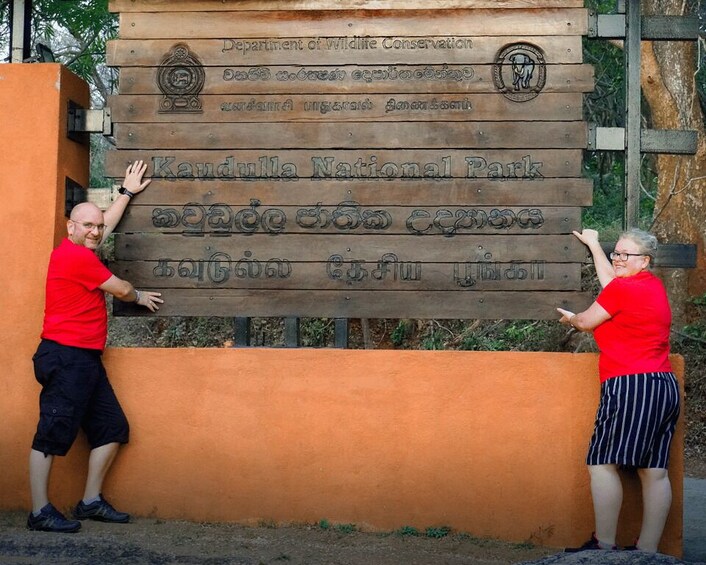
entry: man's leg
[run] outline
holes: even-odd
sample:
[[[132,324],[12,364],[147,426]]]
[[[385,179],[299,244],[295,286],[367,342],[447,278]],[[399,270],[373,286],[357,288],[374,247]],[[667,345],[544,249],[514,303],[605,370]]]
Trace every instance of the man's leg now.
[[[672,495],[671,484],[668,476],[667,469],[651,468],[638,469],[638,473],[642,486],[643,508],[643,516],[641,532],[637,543],[638,549],[646,551],[656,552],[663,532],[672,501]]]
[[[594,506],[596,537],[602,544],[614,545],[616,540],[618,520],[622,504],[623,491],[621,482],[616,465],[588,465],[591,479],[591,490]]]
[[[74,510],[74,517],[80,520],[89,519],[115,523],[128,523],[131,515],[118,511],[101,495],[103,482],[116,456],[120,446],[119,442],[105,444],[91,450],[89,458],[88,473],[83,499],[77,505]]]
[[[30,485],[32,502],[32,508],[33,512],[38,512],[49,503],[48,494],[48,488],[49,478],[54,456],[50,455],[45,456],[44,454],[36,450],[32,449],[30,453],[29,462]]]
[[[87,479],[83,499],[85,503],[96,498],[101,494],[103,482],[118,452],[120,445],[119,443],[110,443],[98,447],[91,450],[89,458]]]

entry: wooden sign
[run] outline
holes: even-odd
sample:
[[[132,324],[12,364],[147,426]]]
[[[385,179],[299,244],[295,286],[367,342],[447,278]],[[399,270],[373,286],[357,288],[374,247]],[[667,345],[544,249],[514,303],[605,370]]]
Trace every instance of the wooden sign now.
[[[118,150],[108,153],[106,174],[118,178],[136,158],[146,161],[152,184],[131,203],[116,234],[114,271],[142,288],[162,290],[166,302],[158,315],[444,318],[554,318],[557,305],[580,310],[591,301],[579,288],[585,249],[570,232],[580,228],[581,207],[591,205],[591,182],[581,177],[583,151],[587,146],[587,126],[582,119],[582,96],[593,89],[593,69],[582,62],[581,36],[587,32],[587,13],[576,0],[495,1],[447,0],[430,9],[428,2],[376,0],[211,1],[111,0],[111,10],[120,13],[120,39],[108,43],[108,63],[120,68],[120,93],[109,100]],[[143,315],[142,310],[116,302],[117,314]]]

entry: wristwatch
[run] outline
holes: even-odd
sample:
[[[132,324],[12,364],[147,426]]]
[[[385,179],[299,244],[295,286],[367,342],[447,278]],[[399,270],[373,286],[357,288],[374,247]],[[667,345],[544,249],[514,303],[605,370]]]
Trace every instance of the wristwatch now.
[[[123,194],[128,196],[131,199],[136,195],[125,188],[126,187],[121,186],[118,191],[120,193],[118,194]]]

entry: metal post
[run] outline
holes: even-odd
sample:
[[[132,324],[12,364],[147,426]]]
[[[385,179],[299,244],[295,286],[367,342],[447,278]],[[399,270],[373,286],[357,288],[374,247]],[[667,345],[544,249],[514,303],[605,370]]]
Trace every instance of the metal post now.
[[[624,44],[624,54],[626,69],[626,89],[625,108],[626,112],[625,135],[626,148],[625,155],[625,203],[623,223],[626,230],[638,226],[640,193],[641,140],[640,136],[641,118],[641,90],[640,77],[641,55],[641,18],[639,1],[629,1],[625,3],[626,17],[626,36]]]
[[[296,317],[285,317],[285,330],[284,334],[285,342],[285,347],[294,348],[299,347],[301,342],[300,335],[300,318]]]
[[[248,347],[251,345],[250,328],[250,318],[246,317],[234,317],[234,347]]]
[[[11,45],[10,62],[15,63],[21,63],[30,57],[31,23],[31,14],[32,4],[31,0],[13,0],[10,3],[10,27]]]
[[[336,318],[334,324],[335,322],[335,326],[334,348],[341,348],[345,349],[348,348],[349,340],[349,320],[346,318]]]

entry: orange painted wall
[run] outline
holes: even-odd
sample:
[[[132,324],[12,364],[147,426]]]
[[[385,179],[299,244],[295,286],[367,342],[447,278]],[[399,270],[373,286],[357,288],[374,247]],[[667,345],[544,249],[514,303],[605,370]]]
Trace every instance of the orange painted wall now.
[[[119,455],[105,488],[115,505],[138,516],[252,523],[264,520],[283,523],[328,520],[381,530],[447,525],[474,535],[560,546],[583,542],[594,527],[587,474],[583,461],[598,398],[597,358],[594,354],[237,349],[108,349],[104,361],[131,423],[133,440]],[[36,421],[39,385],[34,381],[30,362],[41,326],[45,265],[54,240],[57,185],[51,159],[43,158],[57,138],[67,143],[49,117],[34,125],[36,134],[13,149],[22,166],[13,168],[12,187],[3,179],[3,196],[11,212],[4,228],[2,286],[13,290],[2,297],[0,363],[7,368],[0,380],[0,465],[0,509],[28,509],[27,456]],[[71,90],[75,80],[54,65],[0,66],[0,102],[7,104],[3,81],[10,80],[16,93],[43,88],[45,97],[24,110],[62,106],[64,94],[55,92],[56,83]],[[87,449],[82,438],[67,457],[56,460],[50,492],[54,503],[65,509],[82,494]],[[674,502],[661,550],[681,555],[683,427],[680,423],[672,457]],[[635,477],[628,476],[619,542],[631,543],[639,528],[639,489]],[[0,135],[21,134],[2,119]],[[53,127],[58,131],[46,136],[46,147],[34,138]],[[674,357],[676,371],[683,376],[682,359]]]
[[[33,380],[31,357],[37,346],[44,306],[44,281],[49,254],[65,228],[64,207],[64,185],[66,175],[87,187],[89,154],[88,148],[68,140],[66,134],[69,98],[88,108],[89,98],[87,85],[59,64],[0,64],[0,199],[3,209],[3,220],[0,224],[0,359],[0,469],[0,497],[3,508],[25,506],[27,488],[27,425],[38,416],[37,398],[38,386]]]

